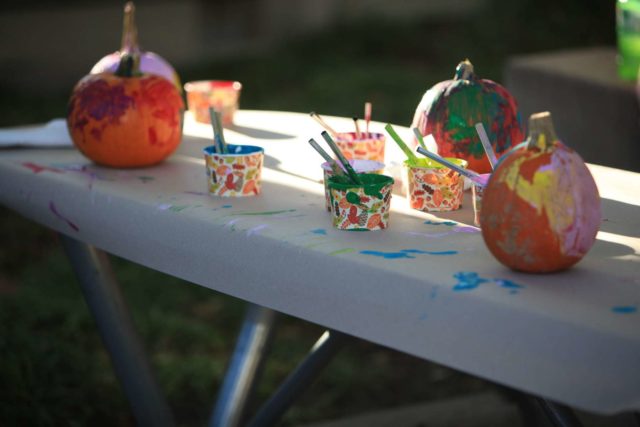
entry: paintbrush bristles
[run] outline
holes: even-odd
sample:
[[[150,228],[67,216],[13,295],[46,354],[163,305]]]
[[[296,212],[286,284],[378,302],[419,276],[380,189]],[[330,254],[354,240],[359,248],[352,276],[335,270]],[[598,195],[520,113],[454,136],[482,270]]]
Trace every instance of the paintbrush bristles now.
[[[310,112],[310,116],[327,131],[332,135],[337,135],[337,132],[332,128],[324,121],[320,115],[314,112]]]

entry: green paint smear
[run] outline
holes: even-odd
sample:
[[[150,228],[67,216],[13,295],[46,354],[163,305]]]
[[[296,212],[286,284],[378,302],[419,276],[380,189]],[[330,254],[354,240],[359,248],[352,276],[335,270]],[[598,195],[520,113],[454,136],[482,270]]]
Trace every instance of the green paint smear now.
[[[274,215],[282,213],[293,212],[297,211],[295,210],[297,209],[287,209],[283,210],[270,211],[252,212],[247,212],[235,213],[231,215],[246,216],[253,216],[270,215]]]
[[[353,248],[344,248],[346,249],[342,249],[331,252],[327,255],[331,255],[332,256],[347,253],[353,252],[356,250]]]
[[[179,212],[189,207],[189,205],[173,205],[168,209],[174,212]]]

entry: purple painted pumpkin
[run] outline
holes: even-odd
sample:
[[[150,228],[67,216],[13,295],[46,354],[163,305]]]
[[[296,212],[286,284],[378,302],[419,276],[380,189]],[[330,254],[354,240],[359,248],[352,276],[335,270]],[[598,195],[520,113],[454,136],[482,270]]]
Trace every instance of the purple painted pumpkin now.
[[[141,50],[138,44],[138,40],[137,27],[135,23],[135,7],[133,2],[127,2],[124,9],[124,16],[122,42],[121,49],[102,58],[91,69],[90,74],[98,74],[106,72],[114,73],[118,68],[121,58],[124,53],[138,53],[139,59],[140,72],[157,75],[165,78],[174,84],[181,94],[182,88],[179,76],[169,62],[155,53]]]
[[[479,173],[487,173],[492,170],[474,126],[480,121],[484,126],[498,158],[511,147],[524,139],[523,129],[515,100],[504,87],[490,80],[478,78],[474,73],[473,65],[466,59],[458,65],[453,79],[438,83],[426,92],[416,110],[413,121],[412,127],[417,127],[423,135],[432,134],[438,146],[438,152],[441,156],[461,158],[468,162],[468,168]]]

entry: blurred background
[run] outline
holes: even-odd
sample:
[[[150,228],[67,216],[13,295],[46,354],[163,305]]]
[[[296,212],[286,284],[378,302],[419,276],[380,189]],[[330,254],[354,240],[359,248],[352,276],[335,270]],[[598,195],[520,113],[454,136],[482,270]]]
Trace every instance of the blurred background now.
[[[204,79],[234,79],[244,83],[240,103],[242,109],[267,109],[349,116],[361,115],[364,101],[373,102],[373,120],[409,125],[422,94],[436,82],[451,78],[458,61],[469,57],[479,76],[504,83],[510,63],[527,55],[603,48],[610,53],[615,47],[615,1],[596,0],[208,0],[158,1],[138,0],[136,16],[141,46],[164,57],[175,66],[183,82]],[[134,425],[134,421],[78,287],[54,234],[1,206],[0,225],[0,425]],[[34,124],[65,116],[67,99],[74,84],[103,56],[120,48],[123,2],[107,0],[84,1],[27,0],[4,2],[0,14],[0,127]],[[160,381],[181,426],[205,426],[244,312],[243,302],[113,257],[114,267]],[[482,406],[493,405],[490,418],[475,417],[462,424],[454,418],[449,425],[520,425],[513,408],[518,400],[498,386],[434,364],[361,341],[346,348],[284,418],[282,426],[294,426],[416,404],[500,396]],[[320,327],[282,315],[270,358],[255,399],[258,404],[286,376],[322,332]],[[633,83],[618,83],[618,89],[633,93]]]

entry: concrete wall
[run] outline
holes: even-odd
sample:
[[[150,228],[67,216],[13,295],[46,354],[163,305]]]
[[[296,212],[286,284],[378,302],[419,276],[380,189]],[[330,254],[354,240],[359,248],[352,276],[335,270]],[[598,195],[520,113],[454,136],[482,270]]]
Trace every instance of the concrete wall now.
[[[231,0],[207,1],[203,0],[161,1],[138,0],[136,18],[142,47],[160,54],[177,67],[184,67],[202,60],[266,50],[291,37],[328,28],[338,21],[354,20],[367,15],[384,15],[396,19],[409,19],[422,15],[463,14],[480,6],[484,0]],[[0,78],[2,85],[39,91],[51,91],[70,87],[81,77],[103,56],[120,48],[123,2],[86,3],[70,5],[44,5],[39,8],[5,10],[0,13]]]

